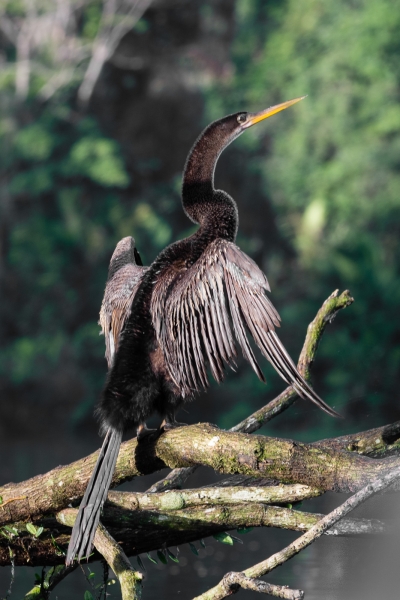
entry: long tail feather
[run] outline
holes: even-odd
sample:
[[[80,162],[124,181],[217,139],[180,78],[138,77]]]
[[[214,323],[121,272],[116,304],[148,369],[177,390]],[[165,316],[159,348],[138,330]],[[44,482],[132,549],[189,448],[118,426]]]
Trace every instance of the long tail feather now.
[[[79,561],[84,556],[88,556],[91,551],[94,537],[99,520],[102,507],[106,499],[108,490],[111,482],[122,439],[122,434],[120,431],[108,429],[98,458],[79,508],[79,511],[72,531],[65,562],[67,566],[72,564],[76,556]]]

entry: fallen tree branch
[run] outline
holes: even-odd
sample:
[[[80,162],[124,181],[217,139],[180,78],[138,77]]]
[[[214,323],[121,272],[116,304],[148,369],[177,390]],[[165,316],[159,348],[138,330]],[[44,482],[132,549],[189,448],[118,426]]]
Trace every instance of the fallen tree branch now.
[[[102,521],[115,539],[121,545],[128,556],[149,552],[165,545],[171,547],[198,540],[221,532],[250,527],[272,527],[304,532],[317,523],[324,515],[295,510],[286,507],[274,506],[258,503],[207,506],[197,506],[179,509],[137,510],[135,500],[133,498],[133,510],[130,510],[130,493],[112,492],[110,501],[105,504]],[[39,521],[35,525],[44,527],[44,531],[38,539],[26,532],[25,524],[13,524],[18,533],[11,541],[16,565],[50,565],[63,564],[65,559],[64,550],[69,542],[69,530],[76,517],[77,509],[67,508],[56,514],[57,522],[53,516]],[[367,534],[379,534],[392,532],[393,528],[378,520],[354,519],[345,519],[329,531],[329,535],[343,536]],[[10,563],[8,548],[10,541],[0,537],[0,567]],[[98,554],[94,554],[90,560],[98,560]]]
[[[398,466],[390,472],[380,477],[369,483],[341,505],[323,518],[307,532],[290,544],[284,549],[265,560],[242,572],[245,576],[251,578],[258,578],[271,571],[291,558],[316,540],[331,527],[351,511],[373,495],[387,487],[400,478],[400,467]],[[227,596],[225,585],[221,582],[216,586],[193,600],[221,600]]]
[[[113,479],[113,486],[140,475],[151,473],[167,466],[171,468],[200,464],[211,467],[220,473],[237,473],[258,477],[267,477],[285,483],[298,483],[318,488],[323,491],[350,492],[358,490],[370,480],[384,474],[400,463],[400,457],[395,456],[384,459],[373,459],[349,452],[328,448],[319,448],[312,444],[301,443],[291,440],[227,432],[209,424],[198,424],[168,431],[154,442],[137,444],[136,438],[122,444]],[[97,452],[86,458],[18,484],[9,484],[0,488],[0,495],[6,506],[0,512],[0,524],[26,520],[60,510],[72,501],[82,497],[96,460]],[[27,498],[17,500],[22,495]],[[6,502],[13,497],[14,502]]]

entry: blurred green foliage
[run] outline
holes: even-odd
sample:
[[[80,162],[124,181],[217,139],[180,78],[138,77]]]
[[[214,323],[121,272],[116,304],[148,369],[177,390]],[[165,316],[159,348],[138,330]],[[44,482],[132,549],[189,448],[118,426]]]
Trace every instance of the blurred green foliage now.
[[[398,311],[400,304],[399,251],[400,215],[400,1],[378,0],[328,3],[321,0],[272,2],[236,0],[227,76],[204,77],[196,89],[205,107],[205,119],[198,113],[197,131],[208,121],[241,109],[253,110],[308,93],[305,101],[244,135],[236,144],[231,160],[244,185],[238,197],[240,214],[246,214],[246,194],[259,204],[270,203],[279,242],[272,246],[267,239],[239,238],[246,251],[254,251],[270,278],[273,298],[283,317],[282,337],[293,355],[299,350],[307,325],[322,302],[335,288],[349,288],[357,300],[326,334],[319,351],[315,374],[317,389],[325,399],[349,417],[347,428],[360,421],[360,413],[371,416],[371,427],[396,415],[395,399],[399,376],[400,330]],[[3,63],[0,73],[0,128],[2,251],[0,270],[2,288],[0,369],[2,392],[18,399],[25,394],[31,403],[43,398],[43,380],[49,397],[56,391],[77,401],[70,413],[81,419],[98,395],[104,378],[103,340],[98,338],[97,317],[109,258],[118,239],[131,233],[148,263],[163,246],[192,230],[179,220],[179,177],[177,171],[162,174],[162,165],[168,161],[168,144],[135,163],[123,135],[123,124],[114,133],[100,110],[80,111],[74,98],[84,72],[79,70],[46,102],[38,93],[48,81],[42,71],[33,75],[26,99],[15,101],[15,53],[6,38],[0,38]],[[218,422],[228,427],[267,400],[267,393],[246,370],[242,377],[232,375],[218,392],[224,411]],[[77,35],[83,43],[96,37],[101,19],[101,1],[83,3]],[[59,61],[51,44],[37,57],[52,75]],[[144,38],[152,32],[151,16],[137,24],[133,34]],[[268,397],[283,386],[268,367]],[[5,10],[10,18],[26,11],[18,1],[9,1]],[[213,25],[213,7],[208,4],[202,18]],[[114,78],[112,85],[123,97],[123,79]],[[139,80],[129,74],[133,95]],[[134,143],[145,145],[145,131],[139,127],[142,137]],[[152,108],[151,119],[143,122],[150,128],[156,111]],[[151,107],[154,90],[144,100]],[[172,101],[166,94],[166,111]],[[172,132],[172,120],[165,119]]]

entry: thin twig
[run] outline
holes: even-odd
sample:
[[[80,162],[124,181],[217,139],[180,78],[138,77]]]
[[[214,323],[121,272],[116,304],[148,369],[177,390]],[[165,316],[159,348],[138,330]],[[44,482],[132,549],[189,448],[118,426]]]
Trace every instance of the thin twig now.
[[[50,597],[50,592],[67,576],[78,567],[77,563],[70,566],[58,565],[50,568],[47,574],[42,573],[42,580],[40,584],[36,584],[24,597],[24,600],[46,600]]]
[[[10,547],[8,548],[10,557],[11,565],[11,574],[9,588],[6,595],[5,600],[7,600],[11,594],[12,593],[12,589],[15,578],[15,563],[13,550]]]
[[[65,564],[56,566],[51,568],[46,576],[46,578],[48,585],[48,590],[49,592],[55,589],[56,586],[65,578],[78,567],[77,563],[74,564],[67,567]]]
[[[305,533],[285,548],[263,561],[250,568],[243,571],[245,576],[251,578],[259,578],[277,567],[287,561],[312,543],[336,523],[355,508],[365,501],[371,496],[387,487],[395,481],[400,478],[400,467],[396,467],[388,474],[371,482],[347,500],[340,506],[327,515]],[[227,596],[225,586],[221,582],[216,586],[193,600],[221,600]]]
[[[25,496],[20,496],[12,498],[9,499],[4,502],[1,502],[0,504],[0,508],[3,508],[3,510],[5,506],[10,503],[13,502],[20,500],[26,499],[27,498],[26,494]]]

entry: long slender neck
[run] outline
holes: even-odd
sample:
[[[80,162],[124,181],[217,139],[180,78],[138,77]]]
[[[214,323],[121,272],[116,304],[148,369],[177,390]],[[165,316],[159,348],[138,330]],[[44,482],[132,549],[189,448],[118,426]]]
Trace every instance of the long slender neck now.
[[[238,220],[236,204],[232,198],[225,192],[214,189],[214,173],[217,161],[222,151],[234,138],[226,134],[221,126],[221,120],[208,126],[195,143],[188,156],[184,170],[182,192],[182,202],[185,213],[194,222],[200,224],[200,229],[214,232],[212,237],[222,237],[230,239],[234,239],[236,235]]]

